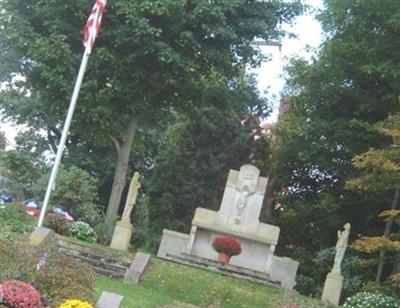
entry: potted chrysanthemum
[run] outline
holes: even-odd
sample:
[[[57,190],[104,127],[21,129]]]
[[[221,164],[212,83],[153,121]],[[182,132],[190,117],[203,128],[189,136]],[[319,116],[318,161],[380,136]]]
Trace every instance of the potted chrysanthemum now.
[[[230,236],[220,236],[215,238],[212,244],[212,247],[219,253],[218,260],[220,263],[225,264],[229,263],[231,257],[239,255],[241,252],[241,246],[239,242],[234,238]]]

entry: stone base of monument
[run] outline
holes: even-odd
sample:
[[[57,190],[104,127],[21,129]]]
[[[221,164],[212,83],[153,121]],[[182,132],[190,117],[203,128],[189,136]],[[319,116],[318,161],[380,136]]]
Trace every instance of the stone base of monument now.
[[[53,230],[43,227],[37,227],[32,233],[29,238],[29,241],[32,246],[41,246],[46,244],[51,240],[54,235],[55,234]]]
[[[274,281],[268,274],[235,266],[228,264],[223,264],[215,260],[208,259],[195,256],[184,253],[178,256],[179,255],[169,254],[169,253],[163,258],[175,262],[183,264],[197,267],[229,276],[239,278],[245,279],[250,281],[264,284],[269,285],[273,284],[278,285],[281,283],[278,281]]]
[[[123,221],[118,221],[116,224],[110,246],[111,248],[124,251],[128,251],[133,230],[133,226],[131,223]]]
[[[322,295],[321,300],[325,301],[334,305],[338,305],[340,300],[340,297],[343,285],[343,277],[344,276],[339,273],[331,272],[327,274],[327,275]]]
[[[232,257],[230,264],[223,265],[217,261],[217,257],[213,258],[209,258],[198,256],[185,252],[187,248],[190,235],[164,229],[162,239],[159,248],[157,256],[161,258],[183,264],[202,268],[222,274],[244,279],[263,284],[272,284],[279,285],[285,289],[292,290],[295,285],[295,280],[298,264],[299,263],[289,258],[283,258],[272,255],[271,262],[271,266],[269,272],[236,265],[235,260],[236,256]],[[252,262],[252,267],[261,267]]]

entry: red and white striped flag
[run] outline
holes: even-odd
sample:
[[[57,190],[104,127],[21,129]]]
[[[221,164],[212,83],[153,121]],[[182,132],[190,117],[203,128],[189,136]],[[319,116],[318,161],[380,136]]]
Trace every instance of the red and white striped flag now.
[[[88,53],[91,53],[95,40],[100,30],[101,23],[107,0],[96,0],[96,1],[93,7],[90,15],[84,27],[84,34],[83,43]]]

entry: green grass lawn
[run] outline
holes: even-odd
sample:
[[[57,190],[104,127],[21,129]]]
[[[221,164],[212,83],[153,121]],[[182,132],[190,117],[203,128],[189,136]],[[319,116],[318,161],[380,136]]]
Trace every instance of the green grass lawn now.
[[[204,307],[252,307],[272,308],[283,307],[287,304],[297,302],[302,307],[326,307],[321,302],[298,295],[289,295],[280,288],[273,286],[267,286],[240,279],[233,278],[191,267],[160,260],[153,257],[151,263],[144,278],[139,285],[125,284],[120,281],[102,276],[97,276],[96,287],[96,300],[100,295],[102,291],[114,292],[124,296],[123,308],[148,307],[190,307],[194,305]]]
[[[273,307],[268,303],[275,301],[280,297],[281,293],[279,289],[274,287],[268,288],[262,285],[251,283],[247,281],[227,277],[202,270],[159,260],[153,258],[152,263],[147,274],[139,286],[127,284],[121,284],[120,281],[99,276],[97,280],[97,297],[104,290],[117,293],[124,296],[124,307],[128,308],[133,307],[157,307],[178,302],[188,303],[197,305],[208,306],[212,304],[220,304],[225,307]]]
[[[296,303],[302,308],[327,307],[319,301],[301,296],[294,292],[289,293],[276,286],[268,286],[226,276],[204,270],[166,261],[153,257],[144,277],[139,285],[125,284],[121,281],[98,275],[96,281],[96,302],[102,291],[113,292],[124,296],[123,308],[149,308],[153,307],[178,308],[210,307],[215,308],[221,307],[278,308],[285,307],[289,304]],[[27,237],[34,227],[34,220],[18,207],[11,207],[6,211],[0,212],[0,238],[6,238],[18,241],[27,241]],[[96,244],[89,244],[76,240],[70,240],[89,247],[113,252],[118,255],[124,254]]]
[[[137,286],[130,284],[124,284],[119,280],[113,279],[103,276],[97,276],[96,283],[96,302],[99,297],[102,291],[106,291],[116,293],[124,296],[123,305],[122,307],[126,308],[135,307],[158,307],[169,302],[170,298],[165,294],[160,293],[156,290],[146,288],[142,286]]]

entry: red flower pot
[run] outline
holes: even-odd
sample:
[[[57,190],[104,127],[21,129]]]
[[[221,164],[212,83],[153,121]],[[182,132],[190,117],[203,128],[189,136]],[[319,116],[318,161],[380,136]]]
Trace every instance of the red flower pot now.
[[[229,263],[231,256],[225,253],[221,252],[220,252],[218,257],[218,261],[223,264],[224,264],[224,265]]]

